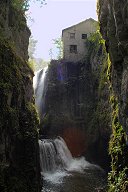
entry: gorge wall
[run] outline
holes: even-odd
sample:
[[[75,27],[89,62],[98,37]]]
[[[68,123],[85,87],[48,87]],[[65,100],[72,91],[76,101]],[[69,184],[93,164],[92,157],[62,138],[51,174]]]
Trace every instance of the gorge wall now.
[[[46,73],[45,86],[43,94],[43,101],[44,101],[41,127],[40,134],[46,137],[55,137],[59,135],[63,137],[74,157],[84,155],[89,160],[99,164],[107,167],[108,155],[107,156],[108,143],[111,131],[110,126],[110,118],[109,95],[109,91],[107,81],[107,77],[104,72],[107,70],[107,55],[105,51],[104,43],[102,42],[101,37],[99,33],[95,33],[86,41],[86,45],[88,48],[88,53],[83,62],[71,63],[73,62],[66,62],[63,60],[55,61],[51,61],[51,62]],[[40,70],[40,75],[42,72]]]
[[[112,170],[109,176],[109,191],[128,191],[128,1],[124,0],[121,1],[117,0],[98,0],[98,11],[100,26],[100,30],[103,37],[105,39],[106,49],[109,54],[110,58],[110,62],[108,64],[108,78],[110,86],[111,94],[110,98],[112,109],[112,130],[113,132],[110,143],[109,152],[111,155],[112,160],[111,164]]]
[[[1,110],[0,119],[0,192],[26,192],[31,191],[35,192],[40,191],[40,178],[39,161],[38,138],[38,131],[37,131],[39,123],[34,105],[32,82],[32,79],[34,75],[27,62],[28,58],[28,52],[27,52],[30,33],[29,29],[27,27],[25,18],[22,11],[15,8],[12,4],[13,1],[7,0],[1,0],[0,3],[0,112]]]

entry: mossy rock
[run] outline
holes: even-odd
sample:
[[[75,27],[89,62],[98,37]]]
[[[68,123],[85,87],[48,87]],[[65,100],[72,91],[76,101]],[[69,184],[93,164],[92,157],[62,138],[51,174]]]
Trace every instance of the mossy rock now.
[[[32,83],[33,73],[29,67],[26,61],[19,57],[13,48],[5,41],[2,42],[0,42],[0,105],[1,110],[0,123],[0,130],[1,134],[0,138],[1,140],[0,144],[4,147],[3,153],[0,156],[0,160],[3,167],[0,173],[0,191],[6,192],[26,192],[31,191],[35,192],[39,191],[40,180],[39,165],[39,152],[38,139],[39,119],[34,105],[32,92],[27,93],[32,90]]]

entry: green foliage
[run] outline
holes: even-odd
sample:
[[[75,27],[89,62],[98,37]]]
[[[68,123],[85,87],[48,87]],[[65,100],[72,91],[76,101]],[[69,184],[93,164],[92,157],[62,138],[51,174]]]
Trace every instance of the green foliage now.
[[[103,63],[100,74],[99,83],[99,93],[100,95],[103,94],[104,89],[107,87],[108,90],[108,86],[107,71],[108,68],[107,67],[108,61],[108,57],[106,53],[104,56],[101,57],[103,57],[102,62]]]
[[[48,62],[44,61],[43,59],[39,58],[38,59],[34,58],[34,52],[35,54],[37,40],[34,40],[32,36],[31,36],[29,40],[28,55],[29,53],[29,62],[28,63],[31,69],[36,72],[37,71],[44,68],[48,65]]]
[[[29,0],[12,0],[12,3],[13,7],[14,7],[19,10],[26,11],[29,9]]]
[[[95,107],[94,112],[91,119],[89,123],[89,131],[92,132],[92,136],[94,134],[94,130],[100,129],[97,131],[96,132],[100,134],[100,132],[104,133],[104,135],[109,135],[110,133],[110,111],[109,102],[107,102],[107,98],[109,101],[109,88],[107,76],[108,62],[108,56],[105,49],[104,40],[103,40],[101,35],[98,30],[96,32],[91,34],[85,42],[88,48],[88,58],[86,58],[86,62],[90,62],[91,58],[92,59],[94,60],[94,68],[92,71],[94,79],[92,80],[95,84],[94,87],[98,94],[98,98],[96,98]],[[95,66],[95,62],[96,64],[98,66]],[[99,136],[95,137],[96,138]],[[94,59],[95,56],[95,60]]]
[[[128,172],[128,168],[126,166],[123,170],[118,173],[118,177],[117,174],[114,172],[110,172],[109,175],[108,179],[109,185],[109,190],[107,191],[112,192],[127,192],[128,190],[128,180],[127,175],[126,173]]]
[[[92,56],[93,55],[99,57],[101,57],[101,58],[98,59],[102,60],[100,59],[103,58],[104,60],[103,56],[104,58],[105,50],[104,45],[104,41],[98,29],[96,32],[90,34],[90,35],[85,42],[85,45],[88,50],[88,54],[86,54],[85,59],[86,62],[90,62],[90,60]],[[101,50],[103,50],[102,56],[101,55],[100,49]],[[100,65],[99,68],[101,68]]]
[[[127,192],[128,190],[128,148],[126,145],[126,143],[125,139],[126,135],[121,124],[120,123],[118,115],[119,113],[118,99],[117,98],[114,94],[112,89],[111,80],[111,63],[109,59],[108,61],[108,65],[107,76],[110,86],[111,95],[110,96],[110,102],[112,110],[112,135],[109,144],[109,153],[111,156],[111,166],[112,170],[111,171],[108,175],[108,180],[109,192]]]
[[[101,45],[105,43],[105,42],[100,33],[98,29],[95,33],[90,34],[89,38],[88,36],[88,41],[93,45],[94,45],[96,49],[97,45]]]
[[[38,2],[42,4],[44,4],[45,0],[12,0],[12,3],[13,7],[14,7],[18,10],[24,11],[23,12],[28,10],[30,5],[30,2],[34,1],[32,2]]]
[[[109,82],[110,86],[111,84],[111,73],[112,63],[111,63],[109,55],[108,56],[108,62],[107,60],[108,65],[107,74],[107,78]]]
[[[34,71],[34,60],[30,60],[29,59],[28,64],[33,71]]]
[[[29,59],[29,65],[31,69],[35,72],[36,72],[48,66],[49,62],[42,60],[44,59],[38,58],[39,59],[34,58],[33,59]]]
[[[63,44],[61,36],[60,38],[54,39],[53,38],[54,44],[55,44],[57,49],[58,49],[58,54],[57,59],[62,59],[63,57]]]
[[[34,59],[34,54],[36,49],[36,45],[38,41],[34,39],[33,39],[32,35],[29,39],[29,45],[28,50],[29,58],[30,60]]]

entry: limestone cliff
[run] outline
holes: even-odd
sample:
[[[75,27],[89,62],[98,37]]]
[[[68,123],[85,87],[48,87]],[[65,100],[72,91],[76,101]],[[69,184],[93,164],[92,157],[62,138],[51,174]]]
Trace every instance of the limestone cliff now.
[[[27,62],[28,56],[27,52],[30,33],[29,29],[27,28],[26,21],[21,11],[14,8],[11,3],[13,1],[7,0],[2,0],[0,3],[0,113],[1,111],[0,118],[0,192],[26,192],[31,191],[35,192],[40,191],[40,184],[39,161],[38,138],[38,120],[33,100],[33,96],[32,79],[34,75],[32,71],[29,67]]]
[[[103,75],[107,68],[107,56],[105,50],[104,45],[99,34],[95,33],[86,41],[86,45],[88,50],[88,53],[83,62],[79,62],[75,63],[71,62],[65,62],[64,60],[56,61],[52,61],[48,68],[46,80],[46,84],[43,101],[45,101],[44,105],[45,111],[42,117],[43,117],[41,130],[41,134],[52,137],[54,136],[61,135],[65,140],[69,148],[74,156],[84,155],[90,160],[94,162],[104,166],[107,159],[107,154],[108,144],[110,133],[110,111],[108,99],[109,95],[109,91],[107,81],[107,76]]]
[[[128,1],[124,0],[121,1],[117,0],[109,1],[111,0],[98,0],[98,11],[100,26],[100,30],[102,35],[106,42],[106,49],[109,54],[110,58],[110,62],[108,62],[108,81],[109,79],[111,93],[110,100],[112,107],[112,126],[113,134],[111,138],[109,151],[111,155],[112,161],[111,165],[113,169],[109,175],[109,191],[128,191],[128,148],[127,144],[128,132]]]

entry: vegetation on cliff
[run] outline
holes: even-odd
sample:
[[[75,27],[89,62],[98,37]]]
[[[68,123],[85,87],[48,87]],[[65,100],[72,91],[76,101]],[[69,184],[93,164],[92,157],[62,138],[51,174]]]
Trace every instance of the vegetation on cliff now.
[[[111,111],[112,125],[112,135],[109,144],[109,153],[111,156],[111,171],[108,175],[108,191],[111,192],[119,191],[120,192],[127,192],[128,190],[128,157],[127,153],[128,151],[128,147],[126,144],[125,137],[126,139],[126,133],[125,133],[121,124],[119,120],[119,105],[118,100],[114,93],[112,86],[111,77],[111,69],[112,65],[109,59],[108,61],[108,68],[107,73],[110,91],[110,101],[112,112]]]
[[[109,84],[110,92],[111,115],[112,121],[112,135],[110,140],[109,149],[109,153],[111,156],[111,171],[108,177],[108,191],[113,192],[117,191],[126,192],[128,191],[128,145],[127,147],[128,118],[127,114],[128,108],[127,98],[128,92],[127,85],[128,87],[127,64],[127,60],[128,56],[127,47],[128,38],[127,31],[128,27],[127,18],[127,1],[118,1],[120,0],[115,1],[99,0],[98,3],[98,12],[100,27],[100,31],[105,41],[106,50],[109,54],[110,61],[107,62],[108,68],[108,72],[107,72]]]
[[[2,1],[0,4],[0,99],[0,107],[1,111],[0,120],[0,192],[19,192],[26,191],[24,192],[33,191],[35,192],[40,191],[40,181],[39,158],[38,135],[39,121],[36,110],[34,106],[33,90],[32,85],[32,79],[34,75],[27,62],[28,57],[27,52],[29,38],[30,32],[26,25],[26,21],[22,13],[15,9],[9,1]]]
[[[19,10],[24,12],[28,10],[30,5],[30,3],[31,1],[36,2],[33,0],[11,0],[12,6]],[[36,0],[36,1],[41,3],[42,4],[46,1],[44,0]]]
[[[92,70],[93,84],[93,89],[95,100],[94,98],[93,108],[90,120],[89,119],[88,130],[88,134],[90,135],[91,141],[95,146],[95,150],[92,150],[92,145],[89,149],[94,157],[98,156],[100,157],[102,152],[102,158],[96,163],[99,163],[107,170],[109,166],[110,160],[108,154],[107,156],[108,150],[108,142],[110,137],[111,131],[111,126],[110,128],[111,120],[110,112],[109,95],[109,85],[107,79],[107,63],[108,57],[105,48],[105,42],[102,37],[98,29],[96,32],[89,37],[87,42],[88,46],[89,54],[89,58],[88,58],[91,65]],[[93,151],[95,151],[94,155]]]

